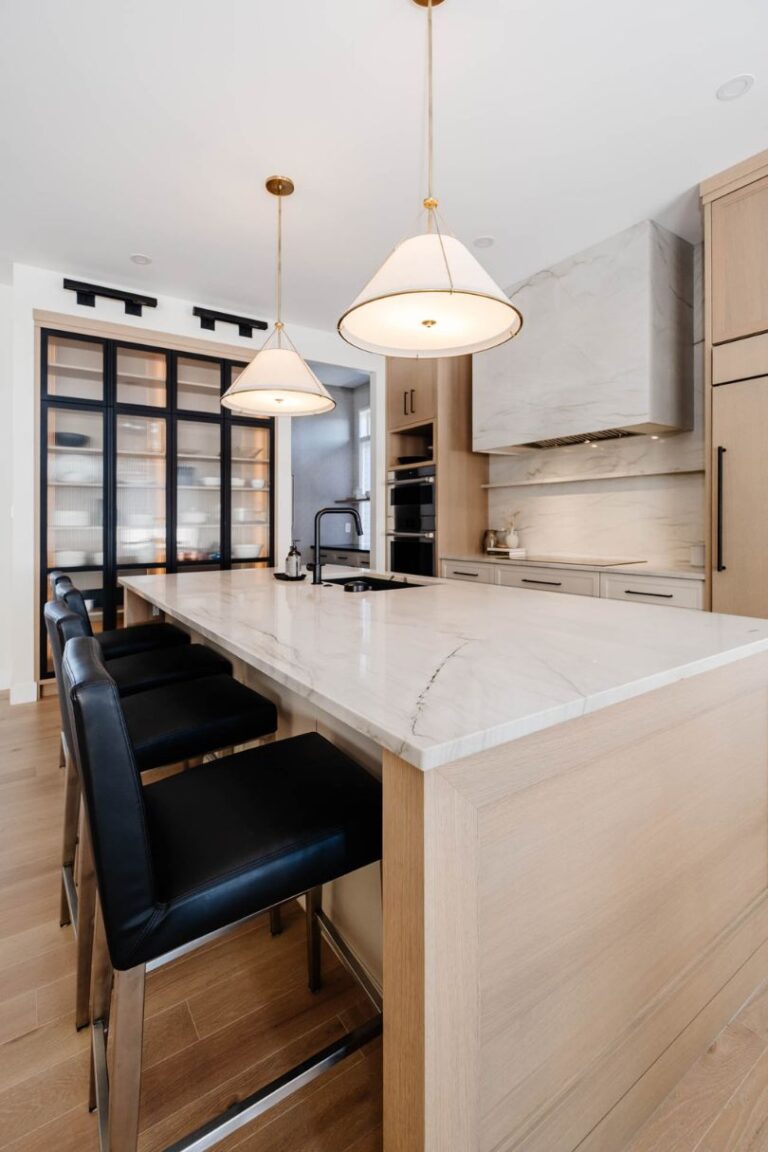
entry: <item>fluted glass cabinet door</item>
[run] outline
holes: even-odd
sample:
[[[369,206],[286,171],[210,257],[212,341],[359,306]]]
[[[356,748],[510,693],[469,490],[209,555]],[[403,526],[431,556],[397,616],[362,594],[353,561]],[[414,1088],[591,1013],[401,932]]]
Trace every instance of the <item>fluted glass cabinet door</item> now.
[[[221,362],[194,357],[178,356],[176,369],[177,387],[177,409],[185,411],[198,412],[220,416],[222,411],[220,403],[222,374]]]
[[[52,334],[47,343],[47,359],[46,388],[48,396],[53,397],[99,402],[104,401],[104,347],[101,342],[84,340]]]
[[[80,568],[92,565],[100,568],[103,563],[104,510],[103,487],[104,419],[102,412],[77,409],[51,408],[48,413],[47,430],[47,530],[46,547],[48,568]]]
[[[177,493],[176,559],[180,563],[221,562],[221,428],[220,423],[178,419],[177,426]]]
[[[127,404],[149,407],[165,407],[167,392],[167,356],[165,352],[130,346],[118,346],[116,356],[116,398],[118,405]]]
[[[270,433],[269,428],[233,423],[231,431],[231,558],[233,562],[265,559],[269,558],[270,522]]]
[[[117,420],[116,471],[117,483],[116,564],[163,564],[166,559],[166,422],[163,416],[152,417],[118,413]]]

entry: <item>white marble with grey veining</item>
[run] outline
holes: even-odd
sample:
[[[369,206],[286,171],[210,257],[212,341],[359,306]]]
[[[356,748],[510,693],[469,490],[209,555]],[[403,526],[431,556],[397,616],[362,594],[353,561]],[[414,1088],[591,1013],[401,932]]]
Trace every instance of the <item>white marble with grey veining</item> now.
[[[624,428],[688,428],[692,427],[690,349],[692,344],[693,274],[691,245],[651,221],[644,221],[534,276],[510,290],[510,298],[519,307],[525,321],[520,334],[512,341],[473,357],[473,446],[476,451],[499,452],[540,440]]]
[[[768,621],[583,597],[436,580],[410,590],[351,595],[340,589],[274,581],[271,569],[122,577],[122,584],[326,713],[426,771],[768,649]],[[329,569],[326,575],[359,575],[361,570]]]

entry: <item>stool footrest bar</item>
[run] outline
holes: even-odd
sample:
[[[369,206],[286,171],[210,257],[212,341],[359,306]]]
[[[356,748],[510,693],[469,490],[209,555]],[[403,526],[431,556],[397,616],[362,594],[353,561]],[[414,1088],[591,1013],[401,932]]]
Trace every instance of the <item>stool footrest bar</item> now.
[[[98,1120],[99,1147],[101,1152],[108,1152],[109,1141],[108,1132],[109,1104],[109,1081],[107,1064],[106,1033],[103,1022],[100,1020],[93,1022],[91,1030],[93,1073],[95,1089],[95,1102]]]
[[[316,1079],[325,1072],[379,1035],[382,1029],[382,1016],[377,1015],[244,1099],[234,1104],[218,1116],[172,1145],[168,1146],[164,1152],[205,1152],[222,1140]]]
[[[383,1001],[381,994],[369,975],[349,948],[333,924],[322,909],[315,913],[317,918],[321,931],[337,958],[359,985],[377,1012],[382,1012]]]
[[[67,904],[69,910],[70,920],[75,937],[77,937],[78,927],[78,919],[79,901],[74,879],[73,865],[68,863],[62,866],[62,881]]]

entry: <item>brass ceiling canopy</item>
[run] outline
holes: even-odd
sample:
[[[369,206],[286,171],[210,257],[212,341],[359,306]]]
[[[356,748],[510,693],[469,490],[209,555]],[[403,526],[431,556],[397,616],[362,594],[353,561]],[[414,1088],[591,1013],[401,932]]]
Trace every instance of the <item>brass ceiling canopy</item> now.
[[[422,7],[429,7],[429,0],[413,0],[413,2]],[[436,7],[444,1],[442,0],[432,0],[432,7]]]
[[[272,176],[267,179],[265,186],[268,192],[276,196],[288,196],[292,194],[295,188],[293,180],[287,177],[281,176]]]

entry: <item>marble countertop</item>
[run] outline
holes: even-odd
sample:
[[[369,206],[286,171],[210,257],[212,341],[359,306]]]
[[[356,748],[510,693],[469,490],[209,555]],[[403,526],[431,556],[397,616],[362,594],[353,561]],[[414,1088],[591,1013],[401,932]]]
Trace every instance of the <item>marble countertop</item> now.
[[[208,639],[424,771],[767,650],[768,621],[656,606],[452,581],[429,580],[410,590],[349,595],[341,588],[275,581],[271,569],[242,570],[121,577],[120,582]],[[362,570],[328,565],[324,575],[359,577]]]
[[[449,554],[441,556],[441,560],[477,563],[545,566],[570,570],[587,570],[628,574],[705,581],[705,569],[682,564],[658,563],[643,560],[617,565],[571,561],[562,557],[557,558],[532,555],[524,558],[512,558],[484,553],[472,554]]]

